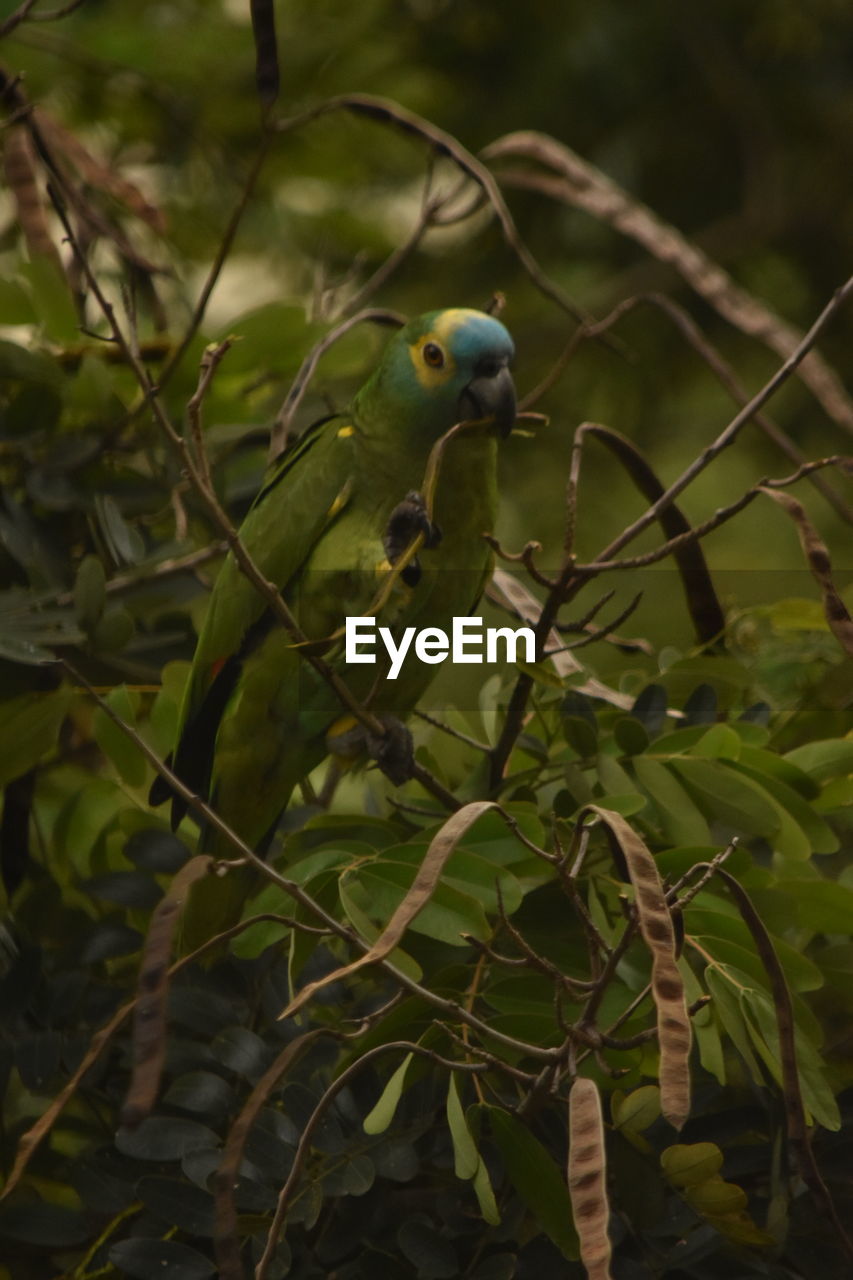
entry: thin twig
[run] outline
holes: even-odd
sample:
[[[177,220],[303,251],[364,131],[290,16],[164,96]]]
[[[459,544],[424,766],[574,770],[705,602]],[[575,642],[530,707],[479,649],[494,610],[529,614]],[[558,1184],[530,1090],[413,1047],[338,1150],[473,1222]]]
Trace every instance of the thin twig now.
[[[23,0],[22,4],[0,24],[0,40],[10,34],[19,25],[26,20],[31,10],[36,2],[36,0]]]
[[[265,1280],[269,1270],[292,1196],[300,1177],[313,1138],[318,1126],[335,1098],[361,1070],[383,1054],[394,1051],[417,1054],[437,1065],[471,1074],[480,1074],[492,1069],[489,1063],[462,1063],[445,1058],[417,1043],[406,1041],[393,1041],[366,1051],[352,1063],[327,1087],[310,1116],[302,1133],[294,1155],[292,1167],[281,1190],[262,1254],[255,1270],[255,1280]]]
[[[574,331],[563,354],[541,384],[522,401],[521,407],[525,408],[534,403],[556,382],[573,352],[584,339],[594,338],[609,330],[625,316],[641,306],[647,305],[656,308],[675,326],[688,344],[703,361],[720,384],[741,408],[749,402],[749,394],[727,361],[707,338],[687,311],[670,297],[656,292],[636,295],[620,301],[607,316],[593,324],[583,325]],[[786,432],[765,413],[759,411],[753,414],[754,423],[779,450],[798,466],[806,461],[805,456]],[[811,482],[846,523],[853,523],[853,511],[835,489],[818,476],[813,476]]]
[[[427,142],[437,154],[448,158],[480,187],[495,213],[506,242],[536,287],[568,314],[582,323],[587,317],[542,269],[520,235],[498,184],[490,170],[454,137],[431,122],[391,100],[375,95],[354,93],[331,98],[304,114],[279,121],[277,127],[280,132],[289,132],[323,116],[341,110],[394,126]]]
[[[434,156],[430,153],[418,218],[407,239],[393,250],[386,259],[348,301],[343,310],[344,316],[356,313],[366,302],[383,288],[388,281],[412,255],[420,243],[438,211],[447,197],[432,197],[432,186],[434,175]]]
[[[362,323],[368,322],[399,327],[405,324],[405,318],[399,314],[385,309],[370,308],[363,310],[344,319],[318,341],[303,360],[276,418],[270,436],[269,461],[274,462],[284,451],[289,443],[292,422],[322,356],[351,329]]]
[[[458,730],[446,723],[417,708],[413,712],[414,716],[430,724],[446,734],[481,752],[487,753],[490,749],[488,745],[480,742],[476,739]]]
[[[87,691],[106,715],[135,746],[177,794],[223,837],[239,855],[263,876],[275,884],[343,941],[363,952],[369,952],[371,945],[330,914],[296,883],[286,878],[260,856],[203,800],[188,788],[145,741],[112,707],[67,659],[60,659],[61,663],[78,685]],[[418,996],[445,1015],[465,1022],[481,1035],[526,1056],[548,1061],[554,1057],[553,1051],[523,1041],[492,1028],[486,1022],[470,1013],[458,1003],[438,995],[404,974],[388,959],[377,961],[377,965],[407,991]],[[513,830],[513,821],[505,814],[508,827]],[[517,831],[518,839],[525,839]]]
[[[588,161],[547,135],[528,130],[503,137],[485,149],[483,155],[489,159],[517,156],[535,160],[551,168],[559,177],[528,171],[501,172],[501,182],[533,189],[581,208],[642,245],[651,255],[675,268],[690,286],[728,321],[787,360],[798,347],[803,335],[759,300],[738,286],[727,272],[682,235]],[[803,365],[800,375],[830,417],[847,431],[853,433],[853,404],[837,372],[816,352]]]
[[[797,346],[774,374],[731,421],[715,440],[702,451],[698,456],[654,503],[603,550],[592,562],[597,565],[611,559],[615,553],[649,527],[677,496],[693,482],[723,450],[732,444],[741,430],[791,376],[853,292],[853,277],[850,277],[834,294]]]
[[[207,491],[213,492],[213,481],[203,435],[201,418],[203,402],[221,362],[233,344],[234,339],[229,337],[217,344],[211,344],[205,350],[201,360],[197,387],[187,404],[187,418],[195,453],[196,464],[201,481]]]
[[[786,477],[760,480],[731,504],[718,510],[705,521],[678,535],[657,547],[637,556],[605,560],[595,560],[587,564],[576,564],[575,569],[578,574],[596,574],[643,567],[667,558],[684,546],[702,539],[709,533],[722,526],[759,497],[763,488],[782,489],[790,486],[817,471],[829,467],[853,470],[853,457],[841,455],[832,456],[805,463],[795,472]]]
[[[274,135],[270,130],[265,130],[228,222],[184,333],[160,373],[157,386],[162,390],[184,357],[203,321],[209,301],[232,247],[241,223],[274,140]],[[129,410],[129,418],[144,406],[144,401]]]

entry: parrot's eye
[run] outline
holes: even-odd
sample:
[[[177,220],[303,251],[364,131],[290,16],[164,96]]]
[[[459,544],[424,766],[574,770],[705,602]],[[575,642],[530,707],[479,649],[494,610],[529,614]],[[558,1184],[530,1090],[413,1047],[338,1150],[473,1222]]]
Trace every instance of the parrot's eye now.
[[[445,357],[442,349],[436,342],[429,342],[424,345],[422,352],[423,358],[426,364],[433,368],[439,369],[443,367],[445,362]]]

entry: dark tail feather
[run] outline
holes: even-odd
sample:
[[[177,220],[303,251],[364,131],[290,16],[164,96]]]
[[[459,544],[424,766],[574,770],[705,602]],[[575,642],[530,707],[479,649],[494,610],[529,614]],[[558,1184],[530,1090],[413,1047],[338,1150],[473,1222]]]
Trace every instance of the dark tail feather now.
[[[174,793],[170,784],[162,775],[158,774],[153,781],[149,791],[148,800],[150,806],[157,807],[172,797]],[[165,763],[170,768],[172,767],[173,753],[170,753],[167,757]]]
[[[222,714],[239,676],[242,664],[241,655],[233,655],[222,666],[212,683],[199,710],[184,728],[175,752],[168,757],[166,762],[176,775],[196,794],[206,799],[209,794],[215,739]],[[149,804],[156,806],[172,799],[171,826],[174,831],[188,810],[188,802],[177,794],[164,778],[158,775],[150,787]]]
[[[170,819],[171,830],[175,831],[180,823],[188,808],[187,802],[175,792],[171,785],[163,776],[158,774],[152,783],[149,793],[148,800],[150,806],[156,807],[171,799],[172,805]],[[165,762],[168,767],[173,768],[173,757],[174,753],[170,753]]]

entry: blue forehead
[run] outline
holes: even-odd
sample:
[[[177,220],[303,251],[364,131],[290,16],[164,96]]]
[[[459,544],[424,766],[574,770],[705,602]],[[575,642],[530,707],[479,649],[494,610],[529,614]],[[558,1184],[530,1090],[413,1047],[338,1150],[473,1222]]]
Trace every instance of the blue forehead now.
[[[414,323],[420,336],[433,336],[448,347],[458,365],[467,365],[486,354],[496,358],[510,360],[514,354],[514,344],[505,326],[493,317],[481,312],[469,309],[450,309],[426,314]]]

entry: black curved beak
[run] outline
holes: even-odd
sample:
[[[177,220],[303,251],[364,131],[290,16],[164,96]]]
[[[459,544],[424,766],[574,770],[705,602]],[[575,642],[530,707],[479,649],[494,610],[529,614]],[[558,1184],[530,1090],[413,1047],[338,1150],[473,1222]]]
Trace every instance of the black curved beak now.
[[[460,395],[460,409],[470,418],[492,418],[502,438],[508,436],[514,424],[516,416],[516,394],[513,379],[506,362],[487,367],[477,374]]]

